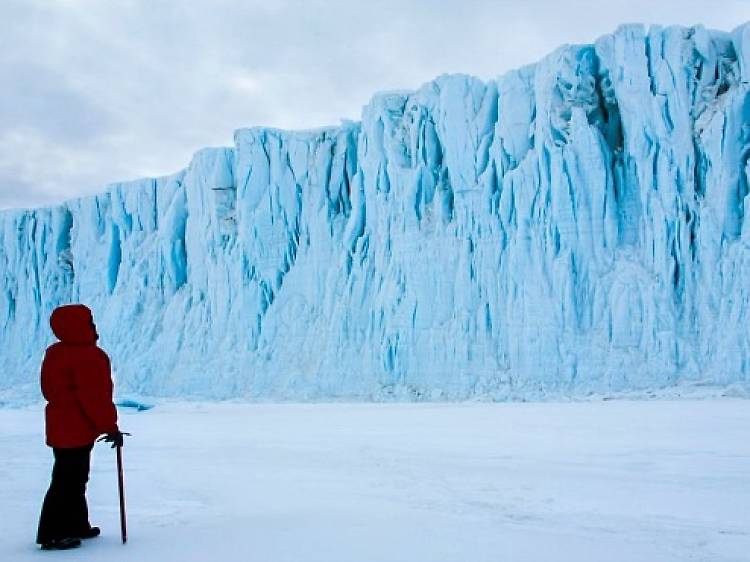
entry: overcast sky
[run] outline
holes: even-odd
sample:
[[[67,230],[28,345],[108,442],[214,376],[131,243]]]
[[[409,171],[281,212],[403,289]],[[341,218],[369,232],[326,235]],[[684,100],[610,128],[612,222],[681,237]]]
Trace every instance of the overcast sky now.
[[[204,146],[231,145],[233,129],[259,125],[296,129],[338,124],[342,118],[359,120],[362,107],[377,90],[413,89],[442,73],[462,72],[489,79],[520,65],[534,62],[561,44],[589,42],[626,22],[702,25],[727,31],[750,19],[750,0],[528,0],[524,1],[436,0],[243,0],[183,1],[137,0],[0,0],[0,208],[37,206],[103,190],[108,182],[172,173],[188,165],[192,153]]]

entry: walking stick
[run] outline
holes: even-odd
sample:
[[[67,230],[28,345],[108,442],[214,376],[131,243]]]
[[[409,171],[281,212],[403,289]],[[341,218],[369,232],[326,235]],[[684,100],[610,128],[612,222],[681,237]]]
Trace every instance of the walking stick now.
[[[116,448],[116,454],[118,477],[119,506],[120,510],[121,534],[122,543],[125,544],[127,540],[124,489],[124,475],[122,459],[122,445],[124,436],[130,436],[130,433],[117,431],[118,432],[112,432],[102,436],[97,439],[98,442],[109,442],[113,443],[112,448]]]
[[[116,450],[118,477],[119,502],[122,544],[126,544],[127,540],[126,517],[125,509],[124,486],[124,479],[122,457],[122,447],[117,445]]]

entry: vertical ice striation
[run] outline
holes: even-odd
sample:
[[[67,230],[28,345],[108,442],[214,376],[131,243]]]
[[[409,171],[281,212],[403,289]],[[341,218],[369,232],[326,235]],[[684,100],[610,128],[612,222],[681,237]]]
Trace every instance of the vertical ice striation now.
[[[3,338],[0,389],[32,392],[43,346],[50,340],[47,317],[57,304],[79,300],[92,306],[100,323],[103,345],[112,353],[121,392],[168,396],[316,399],[334,398],[389,399],[529,398],[663,387],[688,380],[722,384],[750,382],[750,212],[746,212],[750,177],[750,23],[728,33],[692,28],[627,25],[589,45],[562,47],[540,62],[487,82],[461,75],[442,76],[415,91],[377,94],[363,112],[362,121],[303,133],[257,128],[236,131],[234,147],[198,151],[187,169],[172,176],[113,185],[104,194],[48,208],[0,213],[0,330]]]

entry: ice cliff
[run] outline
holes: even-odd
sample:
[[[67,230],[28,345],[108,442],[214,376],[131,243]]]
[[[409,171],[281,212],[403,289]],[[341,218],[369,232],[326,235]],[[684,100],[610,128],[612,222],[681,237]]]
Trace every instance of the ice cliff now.
[[[589,45],[563,46],[540,62],[488,82],[462,75],[441,76],[415,92],[378,93],[364,109],[361,121],[304,133],[257,128],[236,131],[234,148],[202,149],[186,169],[172,176],[111,185],[105,193],[48,208],[0,213],[0,390],[34,394],[43,347],[52,340],[48,315],[58,303],[89,303],[100,325],[101,345],[111,353],[121,394],[262,399],[461,399],[474,396],[513,399],[658,388],[693,380],[718,385],[750,382],[750,202],[750,23],[729,33],[692,28],[627,25]]]

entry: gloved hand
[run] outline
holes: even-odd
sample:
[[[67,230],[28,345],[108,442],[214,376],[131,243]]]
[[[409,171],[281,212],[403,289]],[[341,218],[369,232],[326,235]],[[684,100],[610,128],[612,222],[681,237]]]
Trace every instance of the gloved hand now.
[[[112,432],[102,436],[96,441],[101,442],[112,442],[112,447],[110,448],[121,447],[124,445],[124,435],[131,435],[125,432],[118,431],[116,432]]]

